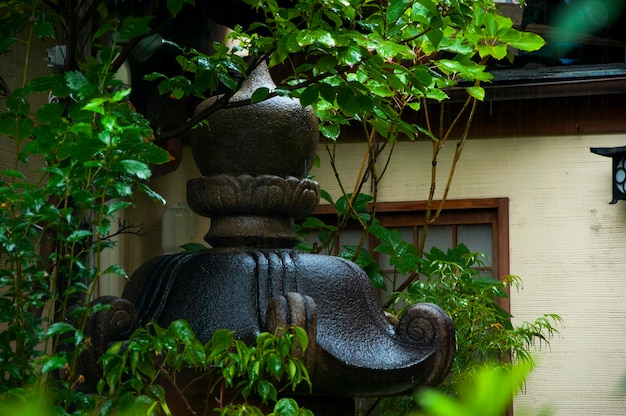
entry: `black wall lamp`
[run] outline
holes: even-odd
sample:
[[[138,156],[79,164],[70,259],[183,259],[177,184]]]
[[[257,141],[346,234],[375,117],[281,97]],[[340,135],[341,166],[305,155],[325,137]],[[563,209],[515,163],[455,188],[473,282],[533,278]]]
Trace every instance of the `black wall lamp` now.
[[[620,147],[594,147],[590,148],[590,152],[600,155],[610,157],[612,158],[613,174],[613,198],[610,204],[615,204],[618,200],[622,200],[626,199],[626,146],[622,146]]]

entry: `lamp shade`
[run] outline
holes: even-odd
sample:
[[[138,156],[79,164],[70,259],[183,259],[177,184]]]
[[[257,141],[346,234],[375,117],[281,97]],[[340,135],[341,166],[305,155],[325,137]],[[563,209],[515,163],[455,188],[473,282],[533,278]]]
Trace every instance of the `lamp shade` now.
[[[612,158],[612,180],[613,198],[610,203],[613,204],[620,200],[626,199],[626,146],[621,146],[619,147],[594,147],[590,148],[590,152],[600,155]]]

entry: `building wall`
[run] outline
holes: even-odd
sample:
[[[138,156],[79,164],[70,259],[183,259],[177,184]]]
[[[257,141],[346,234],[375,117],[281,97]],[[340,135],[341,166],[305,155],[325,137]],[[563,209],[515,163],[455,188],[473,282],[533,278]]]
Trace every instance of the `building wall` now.
[[[623,358],[626,351],[626,306],[620,290],[626,264],[626,201],[611,206],[611,159],[590,153],[589,146],[623,146],[626,135],[602,136],[577,136],[471,140],[466,145],[450,190],[450,199],[504,197],[510,198],[510,271],[523,279],[523,288],[512,293],[511,306],[515,323],[533,320],[544,313],[557,313],[565,320],[559,336],[552,340],[550,348],[538,350],[536,354],[538,365],[529,378],[524,394],[519,395],[515,402],[517,414],[538,414],[539,410],[550,407],[556,415],[626,415],[626,397],[619,384],[626,375],[626,363]],[[430,183],[430,143],[400,143],[394,151],[395,163],[389,168],[379,190],[380,201],[426,200]],[[340,146],[337,153],[340,173],[355,177],[362,159],[364,144],[354,143]],[[438,181],[438,198],[445,183],[445,172],[449,167],[454,144],[450,143],[446,147],[438,165],[442,177]],[[335,196],[338,192],[332,171],[320,169],[313,172],[319,182]]]

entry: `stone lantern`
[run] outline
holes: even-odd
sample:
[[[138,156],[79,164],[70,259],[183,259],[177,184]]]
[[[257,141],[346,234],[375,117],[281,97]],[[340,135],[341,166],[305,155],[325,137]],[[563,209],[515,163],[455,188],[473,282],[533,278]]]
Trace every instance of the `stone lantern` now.
[[[211,114],[202,128],[194,131],[191,148],[202,176],[187,183],[187,203],[197,214],[211,218],[211,227],[205,238],[213,248],[200,252],[163,255],[147,262],[134,273],[120,300],[110,299],[128,312],[131,327],[155,321],[164,326],[177,319],[186,318],[201,341],[206,342],[218,328],[231,328],[239,339],[252,344],[260,332],[295,324],[306,329],[311,343],[304,358],[313,386],[313,397],[345,397],[390,395],[409,392],[420,386],[438,384],[448,375],[455,352],[455,336],[451,319],[438,307],[429,303],[411,306],[398,322],[390,323],[379,305],[368,277],[356,264],[336,257],[301,252],[293,248],[299,241],[293,226],[295,220],[311,214],[319,200],[319,184],[306,178],[316,154],[318,131],[317,119],[312,109],[302,107],[297,100],[279,96],[251,104],[249,99],[256,88],[267,87],[271,93],[275,87],[265,66],[262,62],[231,98],[227,107]],[[98,328],[113,328],[95,338],[103,345],[120,336],[106,319],[111,319],[115,311],[107,311],[108,316]],[[213,99],[200,104],[197,112],[216,103]],[[346,414],[345,409],[325,414]]]

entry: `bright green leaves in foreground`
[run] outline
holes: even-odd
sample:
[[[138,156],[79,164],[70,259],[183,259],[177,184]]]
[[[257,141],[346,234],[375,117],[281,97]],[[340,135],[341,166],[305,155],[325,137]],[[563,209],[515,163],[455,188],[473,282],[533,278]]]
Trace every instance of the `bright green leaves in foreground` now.
[[[423,410],[409,414],[415,416],[501,416],[505,414],[507,409],[516,393],[519,392],[530,369],[529,365],[523,364],[516,366],[499,367],[486,366],[477,371],[460,389],[457,397],[453,397],[436,390],[428,390],[418,395],[417,400]]]
[[[303,362],[297,358],[308,348],[308,336],[303,328],[291,327],[272,334],[264,332],[258,335],[255,346],[248,346],[243,341],[235,339],[233,331],[222,329],[215,332],[210,341],[203,345],[196,337],[186,320],[173,321],[167,329],[154,324],[148,329],[139,329],[131,337],[129,342],[114,344],[102,358],[105,377],[98,385],[98,393],[110,395],[102,414],[108,414],[116,408],[123,414],[131,408],[134,412],[139,408],[145,409],[145,414],[152,414],[152,409],[158,409],[165,414],[171,414],[164,397],[163,381],[176,386],[176,374],[182,370],[196,372],[201,377],[195,377],[186,385],[179,385],[178,389],[183,399],[185,389],[197,381],[213,386],[207,397],[219,397],[221,389],[228,388],[241,393],[244,400],[253,395],[260,398],[263,403],[276,402],[274,415],[310,415],[308,411],[299,408],[293,400],[287,399],[278,400],[279,389],[290,387],[293,391],[303,382],[311,388],[310,380]],[[262,415],[259,409],[247,403],[221,403],[217,401],[216,405],[223,415]]]

